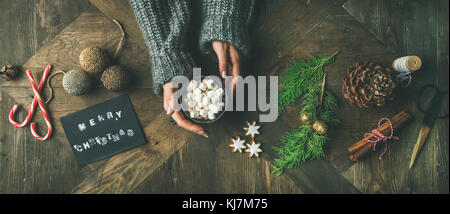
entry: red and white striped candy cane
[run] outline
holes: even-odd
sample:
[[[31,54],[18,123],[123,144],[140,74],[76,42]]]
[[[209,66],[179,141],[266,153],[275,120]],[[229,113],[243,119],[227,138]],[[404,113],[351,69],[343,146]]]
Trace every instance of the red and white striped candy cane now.
[[[26,124],[31,121],[30,120],[32,115],[33,115],[35,108],[36,102],[38,103],[41,111],[45,120],[47,127],[47,134],[44,136],[40,136],[36,131],[35,123],[31,123],[30,126],[33,137],[34,137],[38,140],[42,141],[46,140],[51,136],[52,130],[52,125],[49,117],[45,107],[45,103],[43,102],[41,97],[39,93],[42,89],[43,83],[45,83],[45,81],[48,75],[49,69],[50,71],[50,65],[48,65],[41,79],[41,83],[39,84],[40,88],[37,88],[34,82],[34,79],[30,70],[27,70],[26,73],[33,90],[34,95],[35,95],[31,106],[30,107],[30,111],[28,114],[27,119],[23,122]],[[16,106],[15,104],[11,110],[9,119],[12,124],[14,120],[13,117],[15,112],[17,108],[17,104]]]
[[[35,123],[31,123],[30,125],[32,134],[35,138],[36,139],[42,141],[46,140],[51,136],[52,130],[52,125],[50,120],[48,116],[48,112],[46,111],[45,104],[42,100],[41,95],[40,97],[39,91],[34,82],[34,79],[32,75],[31,71],[27,70],[27,75],[33,90],[33,92],[38,103],[41,111],[45,120],[47,127],[47,134],[44,136],[40,136],[36,131],[35,127]]]
[[[10,111],[9,118],[11,124],[16,127],[23,127],[27,125],[30,122],[35,110],[36,105],[38,101],[36,95],[33,100],[27,115],[26,119],[21,123],[15,121],[14,116],[18,106],[17,104],[14,105]],[[47,65],[46,69],[45,69],[40,81],[38,88],[39,93],[41,92],[44,85],[48,76],[49,72],[51,68],[51,65]],[[27,74],[29,71],[30,70],[27,70]]]

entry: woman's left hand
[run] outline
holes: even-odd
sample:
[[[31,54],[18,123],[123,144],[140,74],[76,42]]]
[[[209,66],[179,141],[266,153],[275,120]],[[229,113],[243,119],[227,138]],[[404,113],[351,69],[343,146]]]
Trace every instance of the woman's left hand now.
[[[237,76],[240,76],[240,56],[238,50],[232,45],[226,42],[220,41],[212,41],[212,47],[218,58],[220,75],[224,80],[226,76],[231,76],[233,77],[232,84],[232,91],[234,92],[236,88],[236,84],[238,80]]]

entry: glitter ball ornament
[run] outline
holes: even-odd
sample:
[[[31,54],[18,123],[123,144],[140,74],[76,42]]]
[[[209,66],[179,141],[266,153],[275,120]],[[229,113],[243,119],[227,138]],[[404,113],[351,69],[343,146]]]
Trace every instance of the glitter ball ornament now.
[[[90,47],[85,49],[80,53],[79,60],[80,64],[83,69],[90,74],[97,74],[97,75],[104,71],[111,63],[111,61],[108,55],[105,51],[98,47]]]
[[[302,112],[300,115],[300,121],[304,124],[310,125],[312,122],[308,116],[306,112]]]
[[[327,133],[327,125],[322,121],[315,121],[313,125],[313,129],[319,134],[322,135]]]
[[[107,68],[103,73],[101,77],[101,80],[105,88],[109,90],[116,91],[120,91],[128,87],[130,80],[129,74],[123,70],[122,70],[120,66],[115,65]]]
[[[1,78],[7,81],[13,80],[17,75],[18,74],[18,70],[12,65],[9,64],[1,66],[0,70],[0,74]]]
[[[85,93],[90,90],[91,84],[91,80],[89,76],[86,72],[78,70],[70,70],[64,75],[62,83],[63,87],[66,91],[68,93],[74,95],[80,95]]]

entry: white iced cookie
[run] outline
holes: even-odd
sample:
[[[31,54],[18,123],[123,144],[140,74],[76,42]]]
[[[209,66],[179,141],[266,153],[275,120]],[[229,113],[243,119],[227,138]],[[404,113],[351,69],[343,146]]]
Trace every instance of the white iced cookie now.
[[[253,141],[252,139],[251,144],[246,143],[247,149],[244,151],[248,153],[249,157],[253,157],[253,155],[257,157],[259,157],[259,152],[262,152],[262,149],[258,148],[262,145],[259,143],[255,143],[254,139]]]
[[[230,142],[231,142],[228,146],[234,149],[231,151],[233,152],[240,151],[238,152],[242,153],[242,149],[244,149],[246,148],[245,144],[244,146],[245,140],[241,140],[239,136],[236,136],[235,139],[231,138],[230,137]]]
[[[249,123],[247,120],[246,123],[247,126],[243,128],[246,132],[244,135],[246,136],[250,135],[252,139],[253,139],[256,134],[260,134],[258,130],[260,127],[261,126],[257,126],[255,121],[252,122],[254,123]]]

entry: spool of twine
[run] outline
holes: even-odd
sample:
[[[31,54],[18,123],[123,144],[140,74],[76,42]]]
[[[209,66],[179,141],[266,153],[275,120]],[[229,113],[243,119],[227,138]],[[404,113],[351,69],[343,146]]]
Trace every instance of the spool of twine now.
[[[395,59],[394,62],[393,60],[392,66],[395,71],[397,71],[396,80],[404,87],[406,87],[410,85],[412,77],[411,78],[411,73],[412,73],[420,69],[422,65],[422,63],[421,59],[417,56],[406,56]]]

